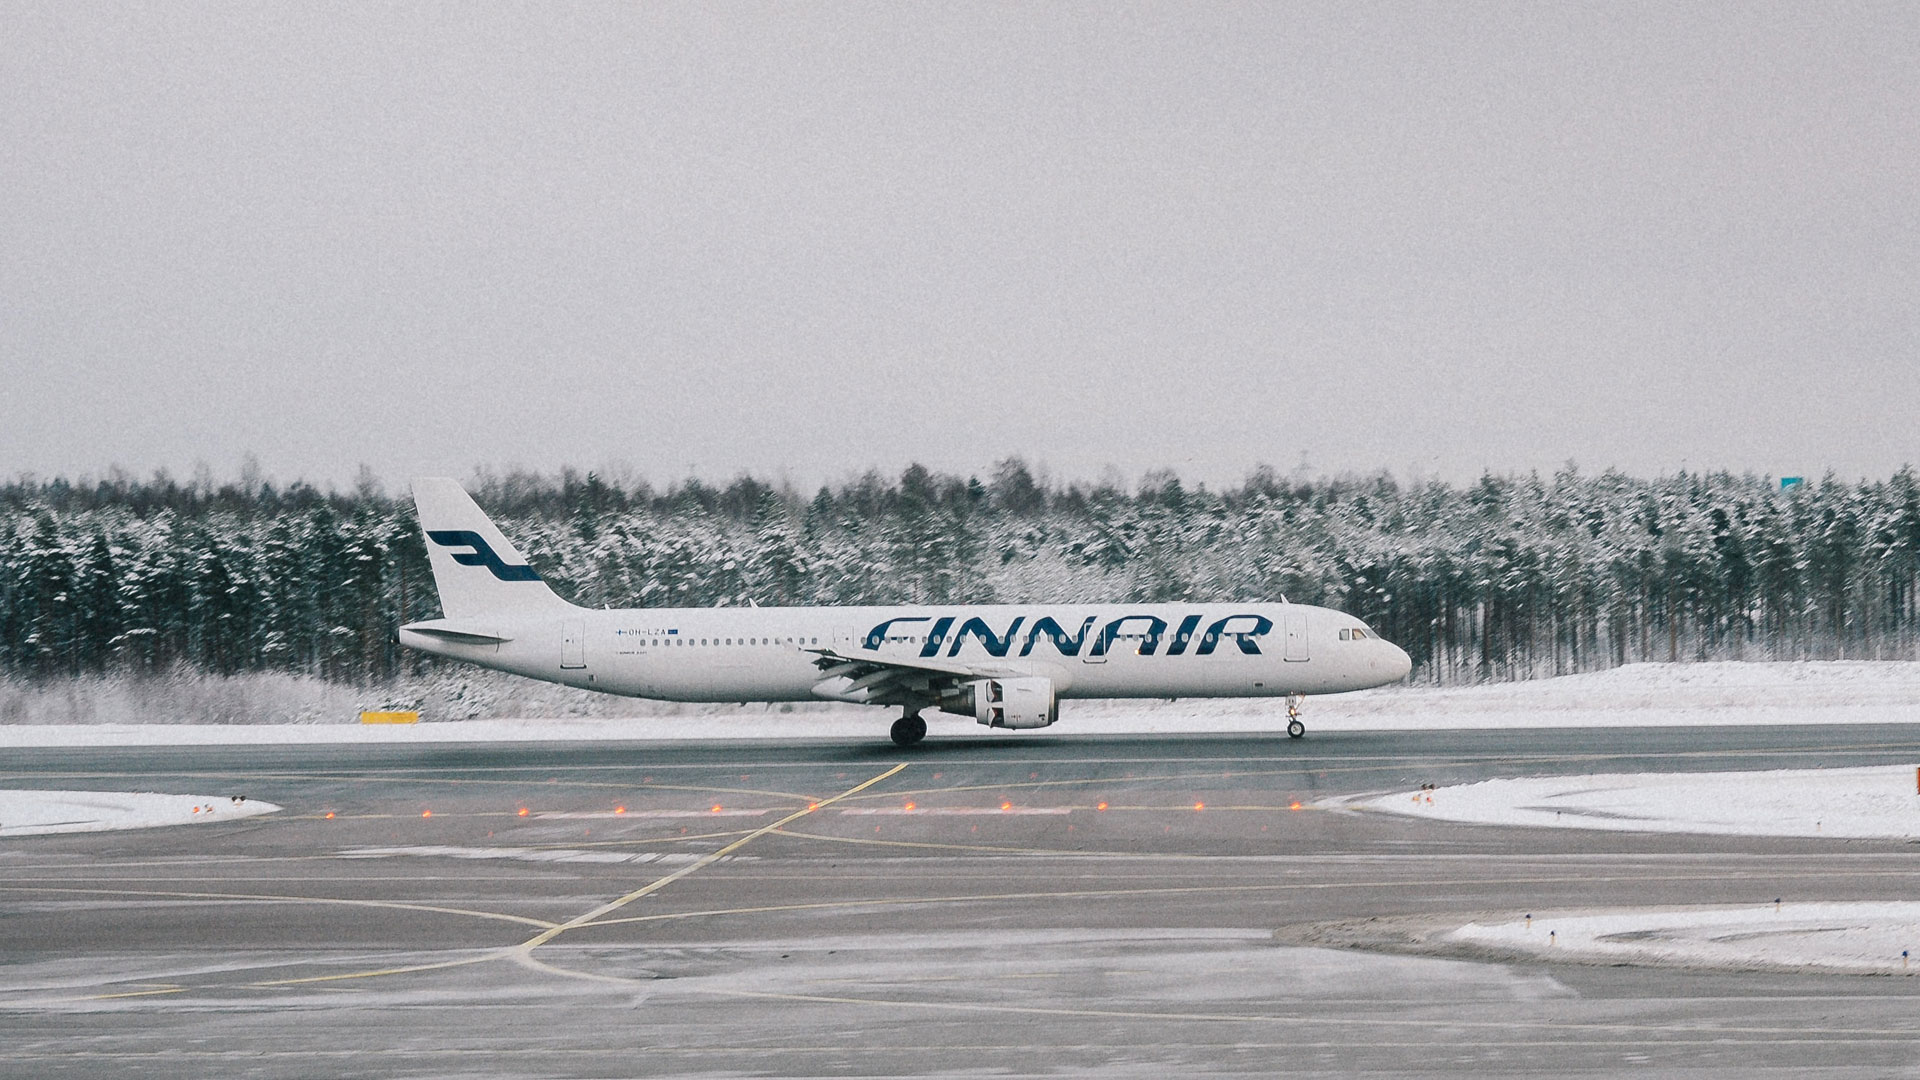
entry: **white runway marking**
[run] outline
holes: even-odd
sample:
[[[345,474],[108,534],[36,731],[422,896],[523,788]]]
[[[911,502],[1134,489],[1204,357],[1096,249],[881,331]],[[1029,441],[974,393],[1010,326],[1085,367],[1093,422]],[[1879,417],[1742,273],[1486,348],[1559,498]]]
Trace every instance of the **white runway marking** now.
[[[338,853],[339,858],[364,859],[398,857],[435,857],[477,860],[506,860],[536,862],[591,863],[656,863],[664,865],[691,863],[703,858],[700,854],[648,852],[624,852],[597,850],[521,848],[510,847],[486,848],[423,845],[419,846],[377,847],[349,849]]]
[[[838,811],[845,816],[1053,816],[1066,815],[1074,812],[1072,807],[936,807],[908,809],[904,807],[849,807]]]
[[[711,818],[724,817],[762,817],[775,812],[774,808],[742,809],[647,809],[616,811],[552,811],[533,813],[532,818],[543,820],[655,819]]]

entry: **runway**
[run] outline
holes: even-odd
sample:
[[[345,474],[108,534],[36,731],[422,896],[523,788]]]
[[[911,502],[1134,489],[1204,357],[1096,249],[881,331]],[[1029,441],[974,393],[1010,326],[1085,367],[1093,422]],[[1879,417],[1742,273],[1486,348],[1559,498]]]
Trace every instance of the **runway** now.
[[[1835,767],[1920,761],[1920,732],[1909,726],[1318,733],[1301,742],[1250,736],[936,739],[905,753],[883,742],[552,744],[25,750],[9,752],[0,787],[176,791],[266,799],[284,812],[230,824],[0,840],[0,1073],[9,1076],[221,1075],[225,1076],[1020,1075],[1503,1075],[1882,1076],[1920,1073],[1920,979],[1470,961],[1393,951],[1389,934],[1369,942],[1365,923],[1598,906],[1911,899],[1920,876],[1920,848],[1901,842],[1687,836],[1453,824],[1316,806],[1330,797],[1515,775]],[[1361,948],[1301,947],[1314,927],[1336,921]]]

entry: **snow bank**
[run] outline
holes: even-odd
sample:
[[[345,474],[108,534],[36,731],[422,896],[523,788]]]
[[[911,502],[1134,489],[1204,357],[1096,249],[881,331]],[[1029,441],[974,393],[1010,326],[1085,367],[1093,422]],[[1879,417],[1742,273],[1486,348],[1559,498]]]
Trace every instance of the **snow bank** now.
[[[0,724],[195,723],[242,724],[267,719],[291,723],[310,723],[355,716],[365,695],[360,689],[311,677],[262,672],[226,677],[191,671],[182,671],[158,676],[94,675],[38,680],[0,678]]]
[[[1502,825],[1552,826],[1631,831],[1767,836],[1912,839],[1920,836],[1920,793],[1916,793],[1916,767],[1903,765],[1835,769],[1708,773],[1610,774],[1499,780],[1370,798],[1345,805],[1441,820]]]
[[[1304,717],[1311,732],[1504,728],[1906,723],[1920,722],[1920,662],[1843,662],[1636,664],[1604,672],[1528,682],[1454,687],[1396,687],[1307,700]],[[195,714],[166,711],[182,703],[164,693],[155,705],[154,723],[0,724],[0,746],[19,746],[606,740],[884,738],[892,715],[885,710],[821,703],[765,705],[697,705],[618,698],[479,671],[471,684],[420,704],[426,723],[403,726],[359,726],[356,709],[395,704],[405,693],[334,700],[329,724],[195,723]],[[1058,725],[1019,738],[1096,734],[1279,733],[1285,728],[1284,702],[1272,699],[1064,700]],[[928,713],[934,737],[1006,736],[957,717]],[[289,708],[266,701],[261,716],[290,715]],[[235,711],[225,706],[210,715],[223,719]],[[590,706],[619,714],[578,712]],[[500,712],[525,705],[541,711]],[[294,692],[276,684],[271,694]]]
[[[203,823],[244,818],[278,811],[283,808],[270,803],[233,797],[94,791],[0,790],[0,837],[114,830]]]
[[[1585,914],[1542,914],[1494,924],[1473,923],[1450,932],[1447,940],[1502,951],[1584,962],[1653,964],[1727,969],[1776,968],[1907,975],[1920,970],[1920,902],[1772,903],[1740,908],[1648,910]]]

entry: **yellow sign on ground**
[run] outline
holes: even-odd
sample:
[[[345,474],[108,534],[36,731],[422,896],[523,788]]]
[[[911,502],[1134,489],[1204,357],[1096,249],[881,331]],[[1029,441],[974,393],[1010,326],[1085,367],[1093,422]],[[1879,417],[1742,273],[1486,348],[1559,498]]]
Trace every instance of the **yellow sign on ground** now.
[[[418,722],[419,715],[418,711],[362,711],[360,721],[364,724],[408,724]]]

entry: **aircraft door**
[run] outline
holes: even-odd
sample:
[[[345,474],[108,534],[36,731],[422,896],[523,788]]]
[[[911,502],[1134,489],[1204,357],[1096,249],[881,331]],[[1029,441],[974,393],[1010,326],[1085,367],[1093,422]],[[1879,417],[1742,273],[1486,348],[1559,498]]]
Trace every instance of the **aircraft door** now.
[[[1289,661],[1303,662],[1309,660],[1307,615],[1303,612],[1290,612],[1285,613],[1285,643],[1284,660]]]
[[[579,619],[570,619],[563,622],[561,664],[562,669],[578,669],[586,667],[584,651],[585,642],[584,621]]]

